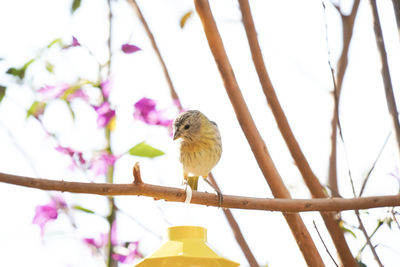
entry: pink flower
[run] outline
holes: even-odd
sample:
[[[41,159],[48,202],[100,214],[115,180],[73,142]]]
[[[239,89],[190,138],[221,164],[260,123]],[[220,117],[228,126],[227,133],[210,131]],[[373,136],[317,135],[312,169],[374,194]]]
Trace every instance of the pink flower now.
[[[123,254],[122,251],[118,253],[114,253],[112,256],[113,259],[122,263],[130,264],[131,263],[137,258],[142,258],[143,256],[138,250],[139,241],[134,241],[136,242],[130,242],[126,250]]]
[[[121,46],[121,50],[125,53],[127,54],[131,54],[133,53],[141,50],[140,48],[134,45],[128,44],[124,44]]]
[[[156,102],[152,99],[147,98],[143,98],[136,102],[134,106],[135,108],[134,114],[134,118],[142,121],[150,125],[158,125],[166,127],[170,127],[172,124],[173,119],[169,119],[165,118],[163,114],[164,112],[156,109]]]
[[[74,47],[81,46],[81,45],[77,39],[76,37],[72,36],[72,42],[71,46]]]
[[[49,203],[45,205],[38,205],[35,210],[35,214],[34,218],[32,222],[33,224],[37,224],[40,228],[42,237],[44,234],[44,230],[45,226],[49,221],[56,220],[58,217],[58,209],[63,209],[67,207],[67,205],[64,199],[59,195],[54,197],[53,197]]]
[[[89,97],[86,93],[86,92],[81,89],[79,89],[75,91],[74,92],[67,95],[66,99],[69,101],[71,101],[71,100],[76,98],[80,98],[87,102],[89,101]]]
[[[97,238],[82,238],[83,242],[89,245],[95,247],[93,248],[99,249],[107,245],[108,241],[108,235],[106,234],[99,234],[101,235]]]
[[[99,128],[105,127],[115,115],[115,110],[112,110],[109,102],[104,102],[99,106],[94,106],[95,111],[96,111],[98,116],[97,120],[97,124]]]
[[[109,167],[114,165],[114,164],[117,159],[117,157],[105,151],[102,151],[92,162],[90,169],[94,172],[96,176],[103,175],[107,173]]]
[[[78,167],[79,164],[82,165],[86,163],[85,159],[83,157],[83,153],[72,149],[67,147],[63,147],[59,145],[55,148],[58,152],[70,156],[72,160],[73,166]]]
[[[110,80],[104,80],[106,81],[102,81],[100,84],[101,89],[104,97],[107,98],[108,98],[111,90],[112,89],[111,82]]]
[[[42,87],[38,90],[36,91],[39,93],[43,96],[43,100],[47,101],[61,97],[69,87],[69,85],[67,84],[62,84],[58,85],[54,85],[56,86],[50,85],[46,85]]]

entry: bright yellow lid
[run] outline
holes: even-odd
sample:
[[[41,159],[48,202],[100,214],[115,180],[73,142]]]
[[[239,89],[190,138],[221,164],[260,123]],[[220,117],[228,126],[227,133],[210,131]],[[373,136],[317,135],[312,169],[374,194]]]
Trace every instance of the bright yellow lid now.
[[[234,267],[239,266],[239,264],[219,256],[207,245],[207,232],[205,228],[197,226],[177,226],[168,228],[168,240],[157,250],[152,254],[144,259],[135,266],[140,267],[149,266],[160,267],[180,267],[178,266],[187,267]]]

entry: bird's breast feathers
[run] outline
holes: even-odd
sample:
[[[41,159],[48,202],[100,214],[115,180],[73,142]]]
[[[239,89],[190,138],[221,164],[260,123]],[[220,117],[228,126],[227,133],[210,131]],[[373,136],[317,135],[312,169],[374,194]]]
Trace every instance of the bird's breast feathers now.
[[[196,142],[182,142],[180,152],[180,160],[183,165],[184,173],[204,177],[208,175],[212,168],[216,165],[220,158],[222,150],[220,141],[213,139],[204,138],[204,140],[200,140]]]

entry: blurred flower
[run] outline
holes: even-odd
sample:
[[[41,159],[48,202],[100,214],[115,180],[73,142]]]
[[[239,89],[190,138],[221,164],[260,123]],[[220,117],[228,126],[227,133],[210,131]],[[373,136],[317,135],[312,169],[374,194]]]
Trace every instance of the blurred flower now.
[[[97,124],[99,128],[105,127],[110,121],[111,119],[115,117],[115,110],[112,110],[109,102],[104,102],[99,106],[94,106],[95,111],[96,111],[98,116],[97,120]]]
[[[121,47],[121,49],[124,53],[129,54],[142,50],[140,48],[134,45],[130,44],[123,44]]]
[[[66,100],[71,101],[73,99],[78,98],[82,99],[87,102],[89,101],[89,97],[86,93],[86,92],[81,89],[78,89],[74,91],[75,92],[70,93],[66,96]]]
[[[111,238],[111,244],[114,246],[118,245],[117,230],[117,224],[116,220],[114,220],[111,227],[110,240]]]
[[[122,263],[129,264],[133,262],[136,258],[142,258],[143,256],[138,250],[139,241],[134,241],[136,242],[130,242],[127,248],[123,247],[118,247],[117,251],[119,252],[113,254],[112,257],[113,259]]]
[[[90,168],[95,174],[97,176],[106,174],[108,170],[109,166],[113,166],[118,157],[105,151],[102,151],[92,162]]]
[[[54,85],[56,86],[50,85],[46,85],[37,90],[37,92],[41,94],[43,96],[43,100],[47,100],[46,101],[58,98],[62,96],[69,87],[69,85],[67,84],[61,84],[59,85]]]
[[[106,234],[100,234],[100,236],[99,237],[95,239],[96,238],[84,238],[82,239],[84,243],[85,243],[98,249],[99,249],[107,245],[108,241],[108,235]]]
[[[112,89],[111,82],[108,78],[107,80],[101,82],[100,85],[103,95],[106,98],[108,98],[111,90]]]
[[[135,108],[134,114],[134,118],[142,121],[150,125],[158,125],[162,126],[169,127],[172,125],[172,119],[169,119],[165,118],[164,112],[156,109],[156,102],[152,99],[147,98],[143,98],[136,102],[134,106]]]
[[[72,46],[71,44],[72,47],[81,46],[81,45],[77,39],[76,37],[72,36]]]
[[[82,165],[86,163],[85,159],[83,157],[83,153],[72,149],[67,147],[63,147],[59,145],[55,148],[58,152],[70,156],[72,160],[73,164],[73,166],[78,167],[78,163]]]
[[[72,43],[68,45],[64,45],[63,49],[68,49],[68,48],[81,46],[81,45],[77,39],[76,37],[72,36]]]
[[[44,234],[44,230],[45,226],[48,222],[52,220],[56,220],[58,216],[58,209],[62,209],[67,207],[67,205],[65,201],[61,196],[62,195],[58,195],[54,197],[53,197],[49,203],[45,205],[38,205],[35,210],[35,214],[34,218],[32,222],[33,224],[37,224],[40,228],[42,237]]]

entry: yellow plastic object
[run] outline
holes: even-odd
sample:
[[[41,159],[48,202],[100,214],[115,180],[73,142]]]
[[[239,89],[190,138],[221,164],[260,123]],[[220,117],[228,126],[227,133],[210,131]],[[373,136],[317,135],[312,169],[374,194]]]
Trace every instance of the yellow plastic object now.
[[[157,250],[151,255],[147,257],[137,264],[136,267],[192,267],[234,267],[239,266],[239,263],[234,262],[219,256],[207,245],[207,233],[205,228],[197,226],[176,226],[168,228],[168,240]]]

